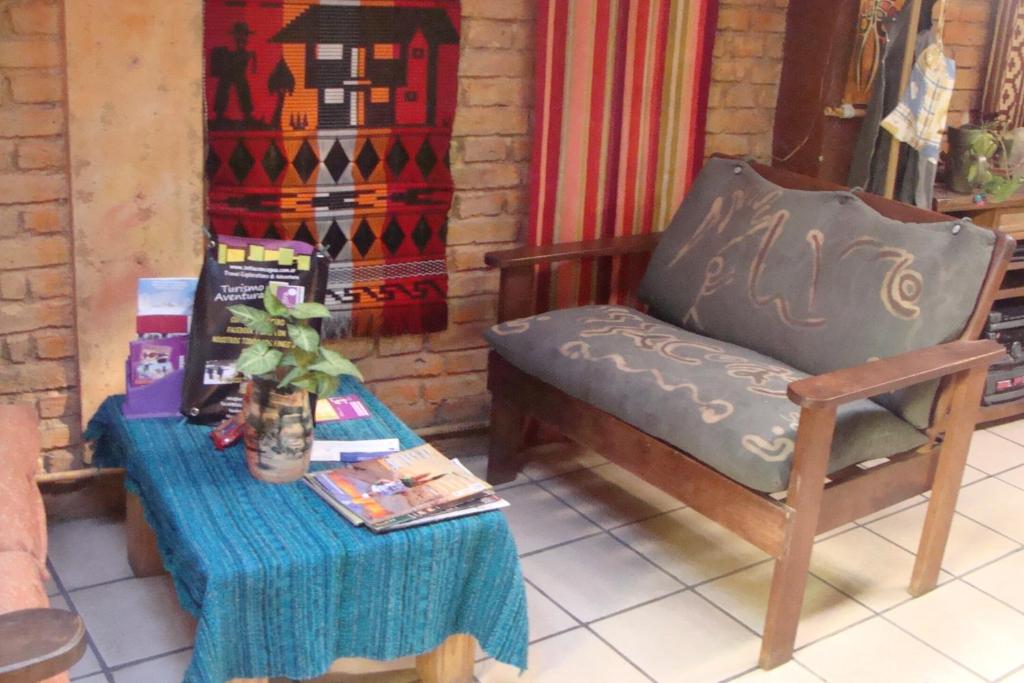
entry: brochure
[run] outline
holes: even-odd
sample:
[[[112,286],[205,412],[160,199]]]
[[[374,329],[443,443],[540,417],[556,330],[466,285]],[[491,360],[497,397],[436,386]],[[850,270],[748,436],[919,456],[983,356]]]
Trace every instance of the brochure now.
[[[365,462],[348,464],[338,468],[307,474],[305,480],[311,489],[354,524],[364,524],[374,531],[382,532],[435,520],[449,513],[469,514],[504,506],[489,484],[477,478],[458,462],[448,458],[428,444]]]

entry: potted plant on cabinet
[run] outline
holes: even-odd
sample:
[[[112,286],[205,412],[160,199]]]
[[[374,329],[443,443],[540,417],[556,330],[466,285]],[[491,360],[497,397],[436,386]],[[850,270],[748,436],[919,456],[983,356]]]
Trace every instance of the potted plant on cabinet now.
[[[243,434],[248,468],[254,478],[273,483],[284,483],[300,479],[308,470],[314,425],[310,394],[327,397],[336,393],[342,374],[363,378],[353,363],[336,352],[322,346],[320,335],[310,324],[311,320],[329,317],[329,310],[320,303],[300,303],[290,308],[279,300],[269,285],[263,293],[264,310],[245,305],[230,306],[229,310],[242,324],[259,336],[282,336],[280,347],[262,339],[246,348],[239,357],[235,368],[248,378],[243,409]]]
[[[974,194],[981,198],[997,202],[1005,201],[1019,188],[1024,178],[1024,166],[1012,151],[1018,136],[1016,131],[1009,131],[1003,122],[995,121],[974,125],[967,125],[957,128],[950,127],[947,132],[949,147],[947,159],[948,183],[954,191]]]

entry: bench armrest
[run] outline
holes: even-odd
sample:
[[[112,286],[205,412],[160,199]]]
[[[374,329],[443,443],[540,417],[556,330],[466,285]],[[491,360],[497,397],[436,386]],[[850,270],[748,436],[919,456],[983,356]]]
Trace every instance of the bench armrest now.
[[[834,407],[860,399],[875,396],[975,368],[988,366],[1005,356],[1005,348],[993,340],[958,340],[934,346],[799,380],[791,383],[787,391],[790,400],[804,408],[825,408]]]
[[[66,671],[83,655],[86,646],[85,627],[80,617],[66,610],[54,609],[29,609],[0,614],[0,683],[22,683],[30,681],[41,681]]]
[[[652,251],[661,237],[661,233],[625,236],[541,246],[527,246],[486,253],[485,264],[502,269],[529,266],[566,260],[581,260],[587,258],[645,253]]]

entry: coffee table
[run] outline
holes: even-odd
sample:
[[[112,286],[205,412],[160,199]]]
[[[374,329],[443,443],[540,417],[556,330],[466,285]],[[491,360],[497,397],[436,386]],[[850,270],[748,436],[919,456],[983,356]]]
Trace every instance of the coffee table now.
[[[468,683],[472,678],[475,642],[497,660],[525,669],[527,637],[525,593],[515,545],[503,515],[491,512],[379,535],[349,524],[301,483],[274,485],[256,481],[246,472],[241,445],[219,452],[213,449],[206,428],[176,418],[125,420],[120,412],[122,397],[111,397],[100,407],[86,434],[96,443],[96,465],[126,468],[128,559],[137,577],[170,572],[181,605],[197,619],[196,643],[186,681],[217,681],[277,677],[312,678],[327,672],[334,660],[350,657],[389,660],[416,654],[418,674],[429,683]],[[317,425],[319,438],[352,439],[398,437],[404,449],[423,442],[357,382],[346,378],[339,394],[359,394],[372,413],[371,418]]]

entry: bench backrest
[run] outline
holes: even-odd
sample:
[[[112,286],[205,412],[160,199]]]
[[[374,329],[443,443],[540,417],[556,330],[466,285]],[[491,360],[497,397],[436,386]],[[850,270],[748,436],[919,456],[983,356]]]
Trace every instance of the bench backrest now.
[[[640,296],[660,318],[697,333],[750,348],[814,375],[958,338],[973,315],[998,241],[995,231],[932,213],[939,222],[907,222],[884,216],[849,191],[786,189],[767,180],[745,161],[713,157],[699,175],[654,252],[640,288]],[[922,429],[929,424],[936,383],[882,398],[878,401]]]

